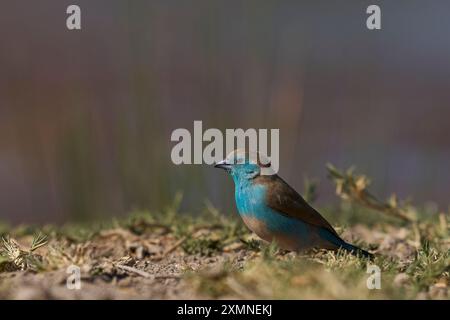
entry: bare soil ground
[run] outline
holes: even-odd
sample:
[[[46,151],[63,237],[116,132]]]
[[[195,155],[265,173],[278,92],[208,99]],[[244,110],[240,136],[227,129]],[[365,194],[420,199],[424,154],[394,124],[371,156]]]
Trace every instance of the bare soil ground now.
[[[341,253],[319,252],[310,252],[302,254],[283,252],[272,246],[260,243],[247,233],[231,239],[223,239],[222,229],[218,231],[211,227],[196,227],[192,237],[177,235],[163,228],[151,227],[149,231],[138,235],[125,228],[115,228],[102,230],[88,240],[76,242],[60,237],[50,238],[48,243],[32,253],[44,260],[41,265],[21,270],[3,271],[0,275],[0,297],[11,299],[147,299],[272,298],[425,298],[448,299],[448,255],[443,259],[437,252],[428,263],[441,265],[429,283],[415,287],[414,270],[409,273],[407,268],[415,264],[418,244],[411,240],[411,232],[406,228],[387,227],[382,230],[371,229],[363,225],[357,225],[345,230],[343,237],[350,241],[369,244],[380,257],[378,262],[387,274],[383,281],[381,290],[370,290],[364,285],[368,276],[364,271],[367,261]],[[81,290],[70,290],[67,286],[67,267],[72,264],[81,267]],[[18,237],[21,248],[32,241],[31,236]],[[215,247],[215,241],[229,241],[225,246]],[[423,266],[431,271],[433,265]]]
[[[363,175],[354,175],[352,171],[341,172],[329,166],[330,175],[336,185],[336,193],[344,200],[339,207],[320,210],[332,223],[344,239],[376,254],[373,262],[344,252],[312,251],[300,253],[286,252],[277,248],[276,244],[265,244],[256,239],[236,216],[229,218],[207,203],[205,212],[194,217],[177,211],[182,197],[176,197],[174,204],[158,213],[140,212],[132,213],[127,219],[85,225],[49,226],[34,227],[26,226],[11,228],[0,224],[0,299],[276,299],[449,299],[450,271],[450,220],[448,214],[434,209],[418,208],[400,202],[394,196],[385,202],[380,201],[367,190],[370,181]],[[67,272],[72,265],[80,269],[81,289],[71,289],[73,274]],[[312,202],[314,188],[306,188],[305,197]]]

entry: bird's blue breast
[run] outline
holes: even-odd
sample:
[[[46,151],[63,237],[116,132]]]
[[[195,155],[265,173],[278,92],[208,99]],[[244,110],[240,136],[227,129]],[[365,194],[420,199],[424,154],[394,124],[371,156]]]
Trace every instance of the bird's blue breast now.
[[[254,184],[250,182],[236,184],[235,198],[238,211],[248,226],[262,238],[270,241],[276,234],[276,238],[285,237],[285,241],[296,243],[300,246],[309,246],[311,232],[309,226],[300,220],[285,216],[270,208],[266,203],[266,185]]]

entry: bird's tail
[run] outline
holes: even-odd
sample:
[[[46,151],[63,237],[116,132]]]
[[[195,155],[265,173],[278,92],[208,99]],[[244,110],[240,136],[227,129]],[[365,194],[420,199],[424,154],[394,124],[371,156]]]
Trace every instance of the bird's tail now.
[[[361,256],[367,258],[371,260],[375,257],[370,253],[364,250],[346,242],[335,233],[331,233],[328,229],[320,229],[319,232],[323,238],[327,240],[328,242],[332,243],[334,248],[341,248],[351,253],[356,256]]]
[[[367,258],[371,260],[374,258],[374,255],[360,248],[348,243],[343,241],[342,245],[341,243],[341,248],[357,256],[361,256]]]

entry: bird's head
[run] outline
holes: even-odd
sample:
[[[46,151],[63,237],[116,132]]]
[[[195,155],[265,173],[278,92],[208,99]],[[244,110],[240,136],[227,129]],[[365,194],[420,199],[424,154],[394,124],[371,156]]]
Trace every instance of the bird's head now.
[[[227,157],[223,160],[217,163],[214,167],[223,169],[232,175],[235,182],[252,179],[260,175],[263,168],[270,169],[270,163],[269,159],[265,156],[258,152],[247,152],[241,149],[237,149],[229,153]]]

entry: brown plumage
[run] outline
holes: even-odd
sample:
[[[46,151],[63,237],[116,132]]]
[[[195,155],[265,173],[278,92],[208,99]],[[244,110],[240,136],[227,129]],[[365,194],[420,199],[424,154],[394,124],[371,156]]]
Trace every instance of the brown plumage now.
[[[284,215],[289,217],[302,220],[304,222],[317,227],[325,228],[335,235],[339,237],[339,236],[334,229],[325,218],[324,218],[313,208],[291,187],[281,178],[277,175],[265,176],[260,175],[254,179],[254,183],[258,184],[262,184],[267,186],[266,204],[271,208]]]

